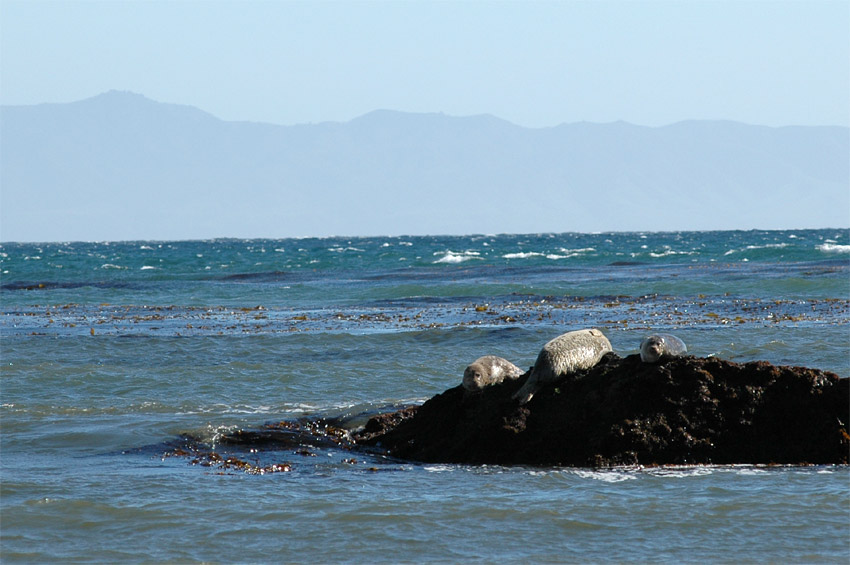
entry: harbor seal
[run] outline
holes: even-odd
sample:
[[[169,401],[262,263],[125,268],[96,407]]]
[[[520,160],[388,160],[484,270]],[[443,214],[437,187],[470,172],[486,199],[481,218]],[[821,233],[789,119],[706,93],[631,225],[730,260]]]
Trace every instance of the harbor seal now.
[[[664,358],[674,357],[683,355],[687,353],[687,348],[684,342],[679,338],[670,334],[654,334],[643,339],[640,345],[640,353],[641,361],[645,363],[655,363]]]
[[[462,384],[465,390],[469,392],[479,392],[485,387],[499,383],[506,379],[514,380],[523,374],[524,371],[506,359],[492,355],[487,355],[477,359],[464,370]]]
[[[597,329],[583,329],[562,334],[546,343],[540,352],[525,384],[514,394],[513,398],[518,399],[520,406],[528,403],[536,392],[542,387],[576,371],[590,368],[597,364],[604,354],[613,351],[609,340]]]

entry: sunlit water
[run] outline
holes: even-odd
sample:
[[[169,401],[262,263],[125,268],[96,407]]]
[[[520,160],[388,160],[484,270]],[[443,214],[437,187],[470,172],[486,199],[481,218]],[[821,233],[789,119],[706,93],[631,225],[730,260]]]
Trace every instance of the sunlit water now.
[[[810,366],[850,377],[850,233],[846,230],[803,231],[616,234],[580,234],[182,242],[3,244],[0,248],[2,366],[0,472],[0,556],[4,562],[84,561],[107,562],[507,562],[742,561],[846,563],[850,557],[850,473],[846,467],[706,467],[591,469],[426,465],[322,446],[230,451],[259,464],[287,463],[289,472],[253,474],[171,455],[186,436],[214,449],[221,433],[299,418],[339,417],[353,428],[368,414],[423,400],[458,384],[465,365],[482,354],[498,354],[528,368],[543,342],[566,330],[592,326],[602,328],[620,355],[633,353],[648,330],[672,331],[684,339],[694,355]]]

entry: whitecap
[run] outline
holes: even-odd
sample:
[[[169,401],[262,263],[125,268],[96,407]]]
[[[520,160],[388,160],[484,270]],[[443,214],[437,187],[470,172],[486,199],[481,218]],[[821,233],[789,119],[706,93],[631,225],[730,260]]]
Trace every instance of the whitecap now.
[[[658,258],[670,256],[675,255],[692,255],[696,252],[679,251],[675,251],[670,249],[660,253],[650,252],[649,255],[654,258]]]
[[[745,249],[750,250],[762,249],[773,248],[784,248],[789,245],[786,243],[773,243],[775,244],[755,245],[750,245],[745,247]]]
[[[827,243],[826,243],[816,246],[817,250],[827,253],[850,253],[850,245],[846,245]]]
[[[109,263],[106,263],[100,266],[101,269],[127,269],[127,267],[122,266]]]
[[[449,250],[444,252],[435,252],[434,255],[444,255],[439,259],[433,262],[436,263],[460,263],[471,259],[475,259],[479,258],[480,254],[479,252],[471,251],[466,251],[459,254]]]
[[[543,256],[543,254],[538,252],[519,252],[515,253],[508,253],[501,256],[506,259],[524,259],[539,256]]]
[[[140,267],[140,270],[155,270],[156,268],[157,267],[147,265]]]

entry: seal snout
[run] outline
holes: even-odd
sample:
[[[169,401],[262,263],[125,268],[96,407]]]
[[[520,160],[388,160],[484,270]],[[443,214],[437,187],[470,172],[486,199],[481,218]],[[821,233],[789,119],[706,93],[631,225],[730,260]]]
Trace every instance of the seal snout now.
[[[476,360],[465,369],[463,374],[462,385],[468,392],[479,392],[489,386],[500,383],[506,379],[514,380],[524,373],[521,369],[506,359],[492,355],[487,355]]]
[[[640,345],[640,356],[643,363],[655,363],[664,358],[678,357],[687,353],[687,347],[681,339],[675,336],[668,334],[659,334],[649,336],[642,341]]]

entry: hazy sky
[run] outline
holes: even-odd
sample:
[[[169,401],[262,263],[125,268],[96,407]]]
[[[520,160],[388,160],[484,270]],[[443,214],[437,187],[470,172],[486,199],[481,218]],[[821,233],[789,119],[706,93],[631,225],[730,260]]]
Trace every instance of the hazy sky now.
[[[663,125],[686,119],[726,119],[766,125],[850,125],[850,3],[846,0],[757,1],[441,2],[338,2],[76,1],[0,0],[0,102],[10,105],[76,101],[112,89],[135,91],[157,101],[193,105],[224,119],[290,124],[325,121],[346,121],[376,109],[468,115],[489,113],[520,125],[536,127],[579,121],[605,122],[623,120],[642,125]]]

